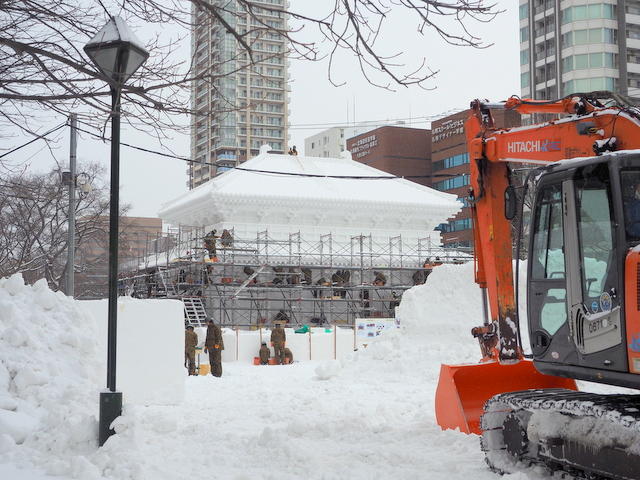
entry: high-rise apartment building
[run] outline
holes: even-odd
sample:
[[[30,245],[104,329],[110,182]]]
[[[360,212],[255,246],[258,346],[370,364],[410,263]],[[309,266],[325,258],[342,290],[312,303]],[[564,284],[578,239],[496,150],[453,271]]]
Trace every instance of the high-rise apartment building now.
[[[608,90],[640,98],[640,0],[519,0],[520,30],[521,93],[523,97],[542,99],[555,99],[572,93]]]
[[[192,53],[195,76],[208,72],[214,80],[200,79],[195,82],[191,94],[192,107],[197,112],[192,116],[191,135],[191,156],[194,161],[188,168],[188,187],[194,188],[219,173],[235,166],[258,154],[261,145],[269,144],[274,152],[283,153],[288,147],[288,68],[286,40],[276,30],[287,29],[286,0],[251,0],[251,14],[235,0],[209,0],[213,6],[220,6],[219,11],[226,22],[241,35],[248,33],[243,39],[251,46],[253,61],[233,35],[227,32],[220,22],[211,23],[210,16],[197,7],[193,10]]]

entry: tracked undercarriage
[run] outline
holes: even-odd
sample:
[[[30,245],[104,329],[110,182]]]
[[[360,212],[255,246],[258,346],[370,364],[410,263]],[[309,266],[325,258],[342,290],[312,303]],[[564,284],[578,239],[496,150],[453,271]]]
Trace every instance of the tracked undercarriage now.
[[[640,478],[640,396],[630,395],[602,395],[558,389],[513,392],[497,395],[487,402],[481,421],[482,429],[482,447],[490,468],[499,473],[510,473],[531,465],[541,465],[553,471],[563,472],[566,478],[631,480]]]

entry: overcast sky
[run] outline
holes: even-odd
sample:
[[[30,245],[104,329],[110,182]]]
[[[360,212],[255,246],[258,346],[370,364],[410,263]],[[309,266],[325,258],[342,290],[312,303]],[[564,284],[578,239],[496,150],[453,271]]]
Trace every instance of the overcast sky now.
[[[410,65],[419,65],[424,57],[431,69],[440,71],[429,84],[434,90],[424,90],[417,87],[398,87],[394,93],[369,85],[362,76],[353,59],[346,56],[339,58],[333,70],[336,80],[347,82],[343,87],[333,87],[327,79],[327,61],[315,63],[292,61],[290,66],[291,86],[290,109],[290,145],[296,145],[302,152],[305,138],[327,128],[324,124],[370,121],[392,122],[400,118],[418,128],[429,128],[428,118],[456,109],[465,109],[474,98],[501,100],[520,92],[519,73],[518,6],[511,1],[501,0],[497,4],[506,11],[489,24],[476,24],[472,30],[486,42],[495,44],[483,50],[450,46],[433,34],[422,37],[415,34],[416,24],[399,17],[385,35],[384,44],[389,54],[403,52],[403,61]],[[121,201],[131,203],[131,216],[156,216],[161,204],[186,191],[187,164],[178,160],[167,159],[121,147]],[[82,134],[78,144],[78,160],[97,160],[109,166],[109,147]],[[54,166],[52,155],[36,143],[22,152],[21,157],[30,160],[31,168],[43,170]],[[123,129],[121,141],[154,149],[162,149],[153,139],[134,130]],[[63,164],[68,157],[68,129],[58,131],[58,140],[53,155]],[[189,157],[189,140],[186,135],[174,134],[171,144],[175,151],[185,157]],[[312,9],[327,3],[292,0],[292,9]],[[24,137],[12,138],[10,144],[20,144]],[[145,31],[139,30],[138,34],[141,38]]]

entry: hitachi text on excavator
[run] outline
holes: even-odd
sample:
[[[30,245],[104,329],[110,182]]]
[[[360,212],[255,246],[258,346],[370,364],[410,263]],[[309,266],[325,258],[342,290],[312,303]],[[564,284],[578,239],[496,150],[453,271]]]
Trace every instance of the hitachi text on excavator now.
[[[640,385],[640,110],[608,92],[593,92],[551,101],[527,100],[514,97],[499,103],[473,101],[465,126],[471,170],[469,201],[472,209],[475,251],[475,279],[484,293],[484,323],[471,331],[479,342],[483,360],[474,365],[442,365],[436,397],[436,417],[442,428],[458,428],[463,432],[480,434],[489,467],[500,473],[515,471],[522,465],[537,465],[578,478],[640,479],[640,394],[597,394],[577,391],[575,379],[638,389]],[[512,221],[518,214],[518,198],[532,198],[530,230],[527,246],[526,325],[520,324],[513,270]],[[497,129],[490,111],[509,108],[523,114],[558,114],[562,118],[522,127]],[[528,191],[519,195],[510,181],[511,164],[540,164],[529,174]],[[523,347],[520,334],[526,328],[530,345]]]

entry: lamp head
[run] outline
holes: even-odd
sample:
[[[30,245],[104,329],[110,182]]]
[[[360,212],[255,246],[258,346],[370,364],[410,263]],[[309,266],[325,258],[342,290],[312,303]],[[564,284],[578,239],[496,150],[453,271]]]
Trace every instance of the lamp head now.
[[[103,74],[120,88],[147,59],[149,55],[141,43],[125,23],[123,19],[114,15],[101,30],[84,46],[84,51]]]

